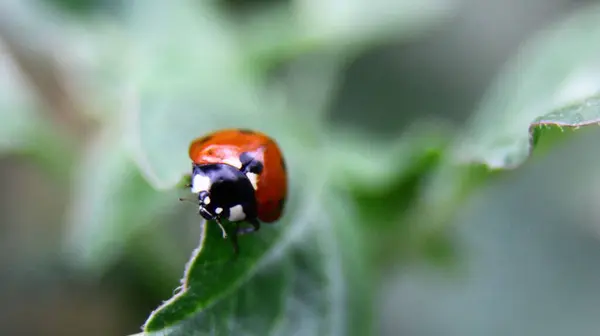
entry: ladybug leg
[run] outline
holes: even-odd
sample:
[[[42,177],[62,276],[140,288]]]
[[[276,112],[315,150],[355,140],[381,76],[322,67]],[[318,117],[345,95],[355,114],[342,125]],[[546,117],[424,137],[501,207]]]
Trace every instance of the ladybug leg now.
[[[217,223],[220,228],[222,232],[223,239],[227,239],[228,237],[227,233],[222,223],[218,217],[215,217],[215,222]]]
[[[260,222],[255,218],[253,219],[247,219],[247,221],[253,226],[249,228],[244,228],[240,229],[238,226],[237,230],[237,234],[242,235],[258,231],[260,228]]]
[[[199,214],[207,221],[214,220],[220,228],[222,232],[223,237],[225,240],[228,236],[226,231],[222,223],[218,214],[216,215],[210,212],[202,205],[199,208]]]

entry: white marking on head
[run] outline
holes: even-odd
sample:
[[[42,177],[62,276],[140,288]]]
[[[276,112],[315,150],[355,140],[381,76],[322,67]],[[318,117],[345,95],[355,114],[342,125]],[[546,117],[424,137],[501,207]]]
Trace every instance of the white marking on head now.
[[[207,191],[209,190],[211,186],[211,182],[209,177],[204,175],[198,174],[197,174],[193,176],[192,183],[191,192],[194,193],[198,193],[202,191]]]
[[[258,176],[257,174],[251,173],[250,172],[246,174],[247,177],[250,181],[254,189],[257,190]]]
[[[246,217],[245,213],[244,213],[242,205],[236,205],[230,208],[229,221],[233,221],[232,222],[244,220]]]
[[[223,208],[219,207],[218,206],[215,210],[216,215],[217,214],[220,214],[223,210]]]
[[[210,204],[211,200],[209,196],[207,196],[203,199],[203,203],[206,205]]]
[[[235,167],[239,169],[241,169],[242,165],[241,160],[240,162],[239,158],[233,157],[225,159],[222,162],[230,165]]]

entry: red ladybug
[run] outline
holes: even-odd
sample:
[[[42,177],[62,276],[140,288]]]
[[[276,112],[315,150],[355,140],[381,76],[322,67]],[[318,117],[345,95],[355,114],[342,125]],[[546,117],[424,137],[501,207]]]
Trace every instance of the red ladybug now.
[[[221,221],[225,219],[236,224],[236,231],[232,238],[235,254],[239,252],[236,235],[259,231],[261,222],[270,223],[280,218],[284,209],[287,195],[287,181],[286,164],[279,147],[273,139],[263,133],[246,129],[223,129],[193,140],[189,148],[189,156],[192,161],[191,192],[198,195],[199,213],[205,220],[215,220],[223,232],[223,238],[228,237]],[[239,224],[245,221],[253,227],[240,229]]]

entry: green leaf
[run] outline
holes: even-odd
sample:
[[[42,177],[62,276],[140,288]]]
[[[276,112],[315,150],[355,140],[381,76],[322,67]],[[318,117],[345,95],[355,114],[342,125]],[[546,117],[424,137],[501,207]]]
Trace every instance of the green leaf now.
[[[427,122],[411,125],[398,139],[380,139],[374,138],[367,141],[361,136],[355,133],[341,130],[329,131],[327,154],[331,161],[331,168],[335,173],[331,175],[334,182],[338,187],[367,195],[374,194],[390,189],[390,181],[397,179],[404,179],[405,175],[413,170],[415,165],[424,157],[431,157],[438,156],[447,145],[448,140],[451,136],[449,129],[440,123]]]
[[[397,41],[410,38],[441,25],[455,14],[456,5],[455,1],[439,0],[422,1],[406,0],[392,2],[379,0],[371,1],[363,0],[343,1],[295,0],[290,3],[281,3],[259,11],[254,11],[244,19],[234,21],[238,26],[238,39],[243,46],[247,59],[256,65],[268,65],[277,64],[303,54],[316,51],[337,50],[345,52],[346,57],[351,52],[362,50],[368,45],[388,40]]]
[[[144,174],[156,189],[169,189],[181,181],[182,175],[189,172],[190,162],[188,155],[189,145],[193,139],[222,128],[248,128],[264,132],[276,139],[284,153],[295,153],[295,156],[285,155],[292,167],[297,161],[310,159],[304,156],[311,152],[318,139],[314,132],[300,116],[293,116],[284,111],[272,111],[270,101],[265,101],[261,109],[251,109],[256,103],[249,104],[244,107],[230,107],[228,101],[209,97],[205,100],[176,92],[164,92],[159,95],[145,95],[141,97],[139,110],[130,110],[131,121],[128,133],[133,141],[134,155]],[[236,102],[245,101],[241,99]]]
[[[429,180],[429,184],[422,193],[418,206],[412,209],[408,221],[425,224],[415,225],[418,231],[412,235],[417,237],[414,243],[426,248],[432,238],[440,235],[448,221],[454,214],[458,207],[472,191],[484,181],[499,174],[503,167],[490,166],[490,163],[484,164],[456,165],[450,160],[439,167],[432,175]],[[525,147],[526,157],[531,155],[536,156],[543,155],[574,133],[581,132],[582,127],[600,125],[600,97],[592,96],[587,99],[573,103],[537,118],[530,123],[527,140]],[[503,168],[513,168],[512,164]]]
[[[307,217],[288,223],[277,243],[269,248],[265,242],[275,236],[262,232],[245,237],[241,259],[233,260],[230,243],[222,240],[220,230],[212,223],[206,225],[204,242],[188,266],[182,291],[154,312],[146,323],[145,330],[152,335],[201,335],[213,333],[260,335],[288,335],[294,333],[301,335],[325,334],[330,335],[364,335],[370,332],[369,278],[370,273],[364,262],[363,247],[355,222],[342,202],[327,202],[328,213],[309,209],[315,205],[320,209],[326,205],[316,202],[307,208]]]
[[[168,3],[157,1],[131,1],[129,15],[125,18],[123,28],[127,36],[132,38],[126,54],[134,84],[139,87],[156,92],[167,90],[183,90],[187,95],[199,90],[222,90],[231,84],[235,90],[247,83],[239,71],[241,52],[234,38],[230,27],[223,17],[208,3],[188,0]]]
[[[2,44],[0,42],[0,121],[0,152],[10,151],[22,148],[30,145],[30,137],[35,134],[36,129],[43,129],[44,124],[38,113],[39,109],[36,103],[34,95],[26,83],[18,68]]]
[[[79,112],[85,114],[84,118],[90,117],[95,120],[110,121],[121,114],[130,92],[131,70],[131,58],[127,56],[131,48],[132,38],[124,28],[122,22],[104,16],[90,21],[80,21],[39,1],[20,1],[12,0],[2,2],[0,10],[1,33],[21,50],[22,57],[37,71],[34,63],[39,62],[46,64],[43,68],[50,67],[49,71],[57,71],[61,83],[78,106],[82,107]],[[22,89],[22,79],[9,77],[2,77],[8,79],[10,88],[0,93],[0,103],[5,97],[1,94],[6,92],[8,97],[13,101],[21,98],[22,94],[15,94],[11,91]],[[60,53],[60,63],[53,57]]]
[[[496,166],[490,162],[467,165],[456,165],[454,161],[450,159],[434,173],[421,201],[420,208],[413,212],[420,213],[419,217],[427,217],[421,221],[430,222],[429,229],[438,230],[441,224],[445,223],[458,204],[463,201],[472,190],[490,177],[498,174],[504,168],[514,168],[514,165]],[[526,143],[522,149],[525,155],[524,159],[531,155],[540,155],[545,153],[553,147],[556,143],[564,140],[570,134],[577,132],[582,128],[589,126],[593,127],[600,125],[600,97],[591,95],[588,99],[572,103],[562,108],[538,117],[530,123],[528,132],[526,132]],[[429,212],[422,209],[436,209],[436,212]],[[516,165],[517,161],[511,161]]]
[[[189,170],[188,146],[193,139],[220,128],[239,127],[257,129],[273,136],[286,151],[289,146],[297,147],[307,140],[313,141],[315,132],[311,128],[313,123],[287,109],[285,99],[281,93],[264,88],[262,80],[247,76],[240,68],[242,53],[231,36],[230,28],[208,3],[186,1],[174,3],[154,2],[132,2],[133,12],[127,20],[127,30],[130,35],[139,37],[125,55],[131,63],[130,102],[127,113],[129,120],[129,133],[134,144],[136,160],[153,186],[159,189],[168,189],[181,180],[181,176]]]
[[[567,140],[556,146],[552,144],[552,153],[530,160],[518,169],[504,172],[498,180],[492,181],[456,209],[449,228],[465,257],[461,265],[452,272],[436,270],[430,267],[407,267],[400,269],[382,285],[381,321],[388,335],[397,330],[410,330],[419,335],[583,335],[600,327],[594,308],[600,306],[600,297],[595,295],[600,273],[596,266],[600,253],[598,246],[598,172],[600,168],[600,158],[596,153],[600,139],[600,128],[590,127],[571,132],[566,128],[564,137],[557,126],[541,136],[536,152],[546,139],[554,135]]]
[[[95,14],[105,14],[118,12],[120,8],[119,2],[112,0],[88,0],[84,1],[80,0],[44,0],[40,1],[55,7],[60,10],[77,17],[81,19],[86,19]]]
[[[442,18],[448,18],[453,12],[455,2],[442,0],[414,1],[407,0],[394,2],[361,0],[352,2],[338,1],[296,0],[296,8],[304,37],[321,41],[325,44],[372,40],[382,34],[407,34],[440,22]]]
[[[110,125],[92,142],[79,164],[73,181],[72,200],[68,214],[69,230],[65,243],[67,256],[75,265],[99,272],[105,269],[123,250],[125,245],[139,228],[156,221],[177,203],[177,195],[173,192],[158,192],[150,185],[140,172],[118,127]]]
[[[16,63],[1,42],[0,44],[0,155],[8,154],[21,156],[30,161],[34,162],[59,183],[66,182],[74,156],[75,147],[68,135],[63,134],[55,125],[44,117],[43,108],[39,103],[34,91],[28,84]]]
[[[600,92],[600,27],[597,23],[600,19],[600,5],[584,7],[566,20],[549,29],[545,30],[524,46],[503,71],[486,96],[473,119],[465,135],[458,144],[454,156],[461,163],[483,163],[493,169],[517,167],[529,156],[532,146],[531,139],[539,123],[564,126],[568,125],[576,127],[594,123],[598,117],[594,96]]]
[[[561,132],[570,131],[575,131],[584,126],[596,126],[600,125],[600,97],[596,96],[587,99],[583,101],[577,102],[536,119],[530,126],[530,135],[531,147],[535,147],[536,151],[540,150],[539,145],[541,137],[548,137],[555,134],[550,130],[560,130]],[[552,139],[544,139],[546,143],[557,138],[553,135]]]
[[[477,186],[503,170],[518,167],[531,155],[538,151],[537,145],[543,142],[545,151],[555,142],[564,138],[558,134],[567,129],[575,131],[581,127],[598,124],[600,114],[597,101],[600,90],[600,43],[600,27],[596,24],[600,18],[600,5],[591,5],[581,9],[565,20],[543,31],[526,43],[502,71],[485,96],[467,128],[436,172],[430,178],[428,185],[422,193],[419,203],[408,218],[420,232],[413,234],[417,244],[425,244],[431,235],[438,235],[452,217],[459,205]],[[550,134],[553,141],[540,141]]]
[[[185,270],[180,292],[168,301],[150,316],[145,326],[145,330],[154,331],[163,329],[187,318],[204,308],[215,303],[219,299],[230,292],[249,276],[250,271],[256,266],[260,259],[277,239],[277,230],[262,229],[259,235],[248,235],[239,237],[240,255],[236,258],[233,252],[231,238],[223,239],[221,231],[216,223],[211,221],[203,224],[202,238],[200,245],[194,252],[192,257]],[[226,224],[230,236],[234,233],[231,222]]]

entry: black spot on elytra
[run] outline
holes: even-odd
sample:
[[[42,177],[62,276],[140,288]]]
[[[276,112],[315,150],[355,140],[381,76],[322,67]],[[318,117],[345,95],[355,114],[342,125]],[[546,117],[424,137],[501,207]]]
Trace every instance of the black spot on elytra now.
[[[246,166],[247,165],[254,160],[254,159],[253,155],[247,152],[242,152],[239,157],[240,163],[241,161],[242,166]]]
[[[243,166],[239,169],[245,173],[250,172],[258,175],[262,173],[264,167],[263,166],[262,162],[259,161],[255,159],[254,158],[253,154],[246,152],[241,153],[241,154],[239,158],[242,165]]]
[[[239,128],[238,131],[239,132],[246,135],[251,135],[256,133],[252,130],[243,128]]]

